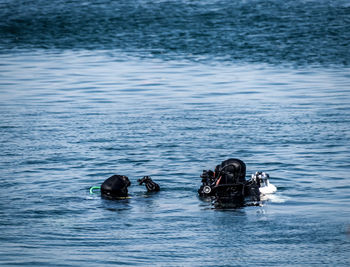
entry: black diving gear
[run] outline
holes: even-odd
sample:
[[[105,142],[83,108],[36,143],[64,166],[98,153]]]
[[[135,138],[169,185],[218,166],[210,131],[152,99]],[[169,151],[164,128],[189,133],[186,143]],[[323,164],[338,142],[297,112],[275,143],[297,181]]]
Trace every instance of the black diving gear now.
[[[93,194],[95,189],[100,189],[101,195],[103,198],[112,199],[123,199],[128,198],[128,188],[131,184],[131,183],[128,177],[123,175],[113,175],[104,181],[101,186],[95,186],[90,188],[90,193]],[[137,180],[140,185],[145,184],[148,192],[156,192],[160,191],[160,186],[152,180],[150,176],[145,176],[141,179]]]
[[[214,172],[210,170],[204,170],[201,176],[202,180],[202,184],[198,191],[199,195],[202,197],[213,197],[216,201],[225,203],[226,202],[239,204],[243,204],[246,197],[250,197],[254,201],[260,201],[260,193],[257,179],[246,180],[246,166],[244,162],[238,159],[228,159],[217,165]]]
[[[101,196],[106,198],[113,199],[123,198],[128,197],[128,189],[127,187],[131,185],[131,183],[127,176],[119,175],[113,175],[104,181],[101,186]]]
[[[138,181],[139,185],[145,184],[146,187],[148,192],[155,192],[160,191],[160,186],[152,180],[150,176],[145,176],[141,179],[136,180]]]

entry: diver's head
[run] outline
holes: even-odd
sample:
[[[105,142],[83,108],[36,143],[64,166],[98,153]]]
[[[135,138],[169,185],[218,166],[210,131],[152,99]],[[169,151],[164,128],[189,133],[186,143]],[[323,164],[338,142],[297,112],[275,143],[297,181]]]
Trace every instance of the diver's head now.
[[[215,171],[215,176],[218,177],[222,176],[224,179],[221,181],[224,183],[232,184],[245,182],[246,171],[246,167],[245,163],[241,160],[232,158],[224,161],[219,165],[216,166]]]
[[[128,195],[128,191],[127,187],[131,185],[131,183],[128,178],[127,176],[119,175],[114,175],[105,180],[101,186],[101,195],[104,197],[108,198],[112,198],[127,197]]]

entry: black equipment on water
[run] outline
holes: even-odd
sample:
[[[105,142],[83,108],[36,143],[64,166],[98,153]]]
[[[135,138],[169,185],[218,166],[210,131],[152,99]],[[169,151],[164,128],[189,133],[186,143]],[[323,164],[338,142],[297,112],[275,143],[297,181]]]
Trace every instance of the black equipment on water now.
[[[217,165],[214,172],[210,170],[204,170],[201,176],[202,180],[202,184],[198,191],[199,195],[202,197],[213,197],[219,202],[227,202],[241,204],[243,203],[245,198],[249,196],[254,201],[259,201],[260,197],[259,186],[255,180],[246,180],[246,167],[245,163],[241,160],[232,158],[224,161],[221,164]]]
[[[94,186],[90,188],[90,193],[94,195],[94,190],[100,189],[101,195],[103,198],[112,199],[124,199],[128,198],[128,188],[131,184],[131,183],[128,177],[123,175],[113,175],[104,181],[101,186]],[[156,192],[160,191],[160,186],[152,180],[150,176],[145,176],[141,179],[138,179],[138,182],[140,185],[145,184],[148,192]]]
[[[146,187],[148,192],[155,192],[160,191],[160,186],[152,180],[150,176],[145,176],[141,179],[136,180],[138,181],[139,185],[145,184]]]
[[[127,187],[131,185],[131,183],[127,176],[119,175],[113,175],[104,181],[101,186],[101,196],[107,198],[111,199],[115,198],[115,199],[128,197],[128,189]]]

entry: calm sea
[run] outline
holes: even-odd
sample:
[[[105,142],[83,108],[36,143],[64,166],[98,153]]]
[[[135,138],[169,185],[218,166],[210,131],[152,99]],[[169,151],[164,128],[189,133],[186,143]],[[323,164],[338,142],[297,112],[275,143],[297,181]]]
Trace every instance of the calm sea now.
[[[165,1],[129,0],[112,1],[102,0],[88,1],[0,0],[0,265],[5,266],[239,266],[350,266],[350,2],[343,0],[234,0],[208,1],[173,0]],[[217,209],[209,202],[202,201],[197,195],[202,169],[211,169],[229,157],[241,158],[247,165],[247,177],[258,170],[268,172],[278,192],[260,206],[231,209]],[[100,184],[112,174],[126,175],[131,179],[130,199],[118,201],[102,200],[98,194],[89,194],[89,187]],[[138,186],[136,180],[148,174],[162,187],[158,194],[146,194],[144,186]]]

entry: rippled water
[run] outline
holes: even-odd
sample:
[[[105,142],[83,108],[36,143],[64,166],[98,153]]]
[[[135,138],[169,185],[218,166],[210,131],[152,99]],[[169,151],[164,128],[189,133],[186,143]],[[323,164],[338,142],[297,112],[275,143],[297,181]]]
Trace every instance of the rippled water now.
[[[112,1],[108,0],[80,1],[58,0],[54,1],[38,0],[32,1],[28,0],[6,1],[1,0],[0,5],[0,48],[7,50],[28,48],[93,49],[120,49],[132,53],[141,51],[162,57],[181,58],[224,59],[233,61],[256,62],[266,62],[276,64],[299,64],[343,65],[350,66],[350,5],[348,0],[296,0],[291,1],[267,0],[204,0],[198,1],[180,0],[158,1],[140,0],[126,0]]]
[[[350,253],[349,173],[350,169],[350,106],[349,31],[346,24],[349,20],[349,4],[344,1],[86,1],[0,1],[0,115],[0,265],[85,266],[126,265],[139,266],[262,266],[313,265],[348,266]],[[201,172],[232,156],[246,161],[248,175],[258,170],[267,171],[279,191],[259,207],[220,210],[197,197]],[[100,184],[113,173],[127,175],[132,183],[129,191],[132,199],[110,202],[88,192],[91,186]],[[138,186],[136,180],[144,175],[150,175],[163,189],[157,194],[146,194],[144,187]],[[240,32],[244,44],[235,37]]]

